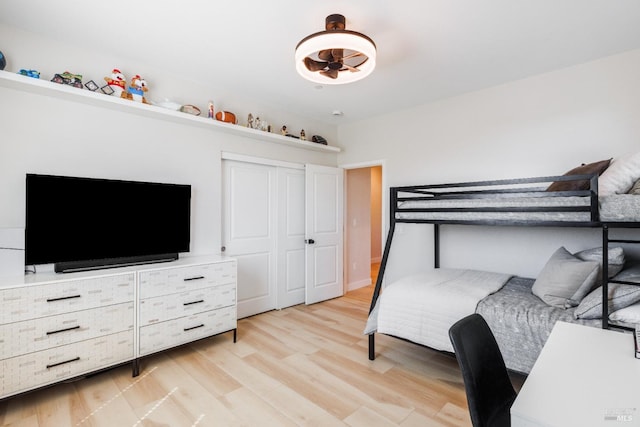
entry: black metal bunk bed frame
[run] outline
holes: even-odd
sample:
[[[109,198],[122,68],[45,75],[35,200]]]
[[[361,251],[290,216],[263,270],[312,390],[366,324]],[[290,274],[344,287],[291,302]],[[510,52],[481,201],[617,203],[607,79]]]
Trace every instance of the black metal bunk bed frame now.
[[[640,222],[603,222],[599,220],[598,185],[598,174],[588,175],[570,175],[454,183],[429,185],[390,187],[390,202],[389,229],[369,311],[369,315],[373,311],[382,290],[382,284],[396,225],[400,223],[413,223],[432,224],[434,228],[434,268],[440,268],[440,225],[447,224],[467,225],[565,227],[578,228],[601,228],[603,253],[602,272],[602,301],[608,301],[608,283],[617,283],[638,285],[638,283],[608,279],[608,248],[610,243],[639,244],[640,240],[612,239],[608,236],[610,229],[621,228],[640,228]],[[434,200],[478,199],[509,197],[517,197],[531,198],[566,197],[580,196],[589,198],[589,204],[582,206],[559,205],[555,206],[484,207],[469,207],[403,208],[402,203],[408,201]],[[458,212],[477,213],[552,212],[589,212],[589,221],[482,219],[442,219],[398,218],[398,213],[441,213]],[[546,191],[546,187],[531,187],[530,185],[566,181],[588,181],[587,190],[561,191]],[[602,329],[612,327],[627,329],[608,323],[608,303],[603,303],[602,308]],[[375,360],[375,331],[369,334],[369,360]]]

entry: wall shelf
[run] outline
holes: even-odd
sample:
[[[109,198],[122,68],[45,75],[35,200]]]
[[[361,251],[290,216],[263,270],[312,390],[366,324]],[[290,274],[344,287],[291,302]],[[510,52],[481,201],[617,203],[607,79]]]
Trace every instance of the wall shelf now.
[[[301,149],[316,151],[337,153],[341,151],[339,147],[327,146],[307,141],[303,141],[293,138],[226,123],[173,110],[114,97],[100,93],[29,77],[5,71],[0,71],[0,87],[22,91],[71,101],[113,110],[125,112],[141,116],[169,121],[190,126],[196,126],[230,134],[288,146]]]

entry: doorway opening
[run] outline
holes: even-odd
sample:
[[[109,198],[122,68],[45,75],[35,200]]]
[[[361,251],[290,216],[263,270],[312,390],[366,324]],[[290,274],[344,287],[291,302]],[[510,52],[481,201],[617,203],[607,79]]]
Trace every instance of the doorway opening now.
[[[345,170],[345,247],[345,268],[344,272],[346,291],[350,291],[371,285],[376,281],[382,254],[383,226],[384,222],[383,213],[383,162],[375,162],[370,164],[363,165],[343,166]]]

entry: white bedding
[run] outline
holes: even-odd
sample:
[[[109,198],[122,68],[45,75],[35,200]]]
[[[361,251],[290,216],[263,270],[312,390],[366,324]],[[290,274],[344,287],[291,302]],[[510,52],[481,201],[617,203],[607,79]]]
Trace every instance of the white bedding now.
[[[387,286],[381,294],[378,303],[369,320],[365,333],[370,333],[374,331],[399,337],[440,350],[453,352],[448,333],[449,328],[458,320],[475,312],[478,302],[487,296],[501,289],[511,276],[506,274],[472,270],[450,269],[439,268],[422,274],[403,278]]]

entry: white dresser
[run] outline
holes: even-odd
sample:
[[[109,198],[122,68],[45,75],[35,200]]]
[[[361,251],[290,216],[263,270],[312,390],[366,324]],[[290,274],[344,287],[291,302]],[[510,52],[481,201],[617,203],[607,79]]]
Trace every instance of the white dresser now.
[[[127,362],[132,361],[134,375],[138,374],[138,358],[195,340],[233,330],[235,343],[237,322],[236,309],[236,260],[221,256],[183,258],[174,262],[67,274],[47,273],[0,279],[0,399],[33,389]]]
[[[237,297],[236,274],[237,264],[234,259],[219,257],[204,257],[183,262],[179,261],[173,263],[160,265],[156,268],[140,270],[138,274],[138,294],[139,300],[138,323],[138,347],[137,356],[140,357],[206,337],[234,330],[234,343],[236,339],[237,317],[236,303]]]
[[[0,397],[5,397],[31,389],[81,375],[131,360],[135,357],[134,337],[135,303],[135,274],[131,272],[102,274],[94,272],[90,275],[82,274],[65,275],[47,274],[28,276],[12,281],[3,281],[0,286]]]

